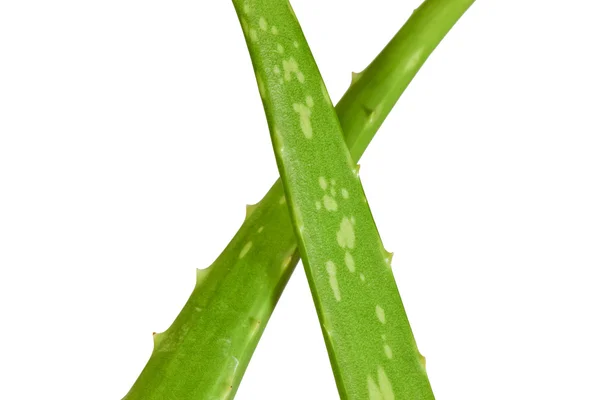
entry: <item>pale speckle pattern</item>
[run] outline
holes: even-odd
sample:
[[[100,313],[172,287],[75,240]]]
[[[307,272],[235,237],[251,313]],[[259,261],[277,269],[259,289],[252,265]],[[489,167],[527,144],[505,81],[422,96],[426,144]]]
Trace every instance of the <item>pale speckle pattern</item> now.
[[[284,51],[284,47],[280,44],[277,44],[277,52],[281,54],[283,54],[285,50]]]
[[[329,196],[330,195],[325,195],[323,198],[323,202],[324,206],[327,211],[337,211],[338,206],[336,200]]]
[[[294,111],[299,114],[300,122],[301,129],[304,135],[307,139],[311,139],[313,134],[312,126],[310,118],[311,116],[311,112],[310,108],[306,105],[298,103],[294,103],[293,106]]]
[[[369,398],[369,400],[383,400],[383,398],[379,390],[379,388],[371,376],[368,376],[367,383]]]
[[[325,190],[327,189],[327,181],[325,177],[319,177],[319,184],[322,189]]]
[[[334,197],[337,195],[337,191],[336,190],[333,186],[333,184],[330,190],[331,196]]]
[[[360,275],[361,282],[362,281],[364,282],[366,278],[364,274],[362,272]]]
[[[393,353],[391,347],[387,344],[385,344],[384,347],[384,352],[386,356],[388,359],[392,359],[393,357]]]
[[[299,43],[296,41],[294,41],[293,44],[295,48],[299,48]]]
[[[341,190],[341,194],[344,199],[348,199],[349,197],[349,193],[347,189],[343,188]]]
[[[349,251],[346,251],[344,259],[347,267],[350,272],[353,273],[355,272],[355,262],[353,257]]]
[[[277,27],[276,26],[272,26],[271,29],[271,33],[274,35],[278,35],[279,32]]]
[[[378,369],[378,376],[379,388],[384,400],[394,400],[395,396],[394,397],[393,389],[391,383],[388,378],[383,367],[379,366]]]
[[[337,241],[340,247],[345,248],[353,249],[355,245],[355,234],[353,224],[348,217],[343,217],[341,222],[339,231],[337,233]]]
[[[261,30],[266,31],[267,31],[268,27],[268,25],[264,17],[260,17],[259,22],[259,26]]]
[[[289,82],[292,78],[292,74],[296,76],[297,80],[301,83],[304,83],[305,79],[303,73],[299,69],[298,65],[295,59],[292,57],[288,60],[283,60],[284,79]]]
[[[395,400],[395,396],[392,388],[391,383],[388,378],[383,367],[379,366],[378,369],[378,383],[375,383],[374,379],[369,375],[367,379],[367,384],[369,396],[369,400]]]
[[[195,309],[197,312],[201,312],[202,310],[203,309],[199,307],[195,307]]]
[[[327,261],[326,264],[326,270],[329,276],[329,282],[333,292],[335,298],[337,302],[341,301],[341,294],[336,274],[337,273],[335,264],[331,261]]]
[[[279,75],[280,75],[281,71],[279,67],[278,66],[274,66],[273,70],[274,74]]]
[[[286,197],[284,196],[282,196],[279,201],[280,206],[281,205],[286,203]]]
[[[385,316],[385,312],[383,308],[379,305],[377,305],[376,308],[376,314],[379,321],[383,324],[385,324],[386,321]]]
[[[260,233],[264,230],[264,226],[262,226],[256,231],[259,233]]]
[[[244,10],[245,14],[250,14],[251,10],[250,6],[249,6],[248,2],[245,2],[244,6]]]
[[[256,30],[257,29],[251,28],[249,30],[249,34],[251,41],[256,42],[258,41],[258,34]]]
[[[316,201],[316,205],[315,203],[317,211],[321,209],[322,205],[321,207],[321,203],[320,201]]]
[[[310,95],[306,97],[306,103],[309,108],[312,108],[314,105],[314,101],[312,97],[312,95],[311,97]]]
[[[246,243],[240,252],[239,257],[240,259],[244,258],[247,253],[248,253],[252,246],[252,242],[251,241]]]

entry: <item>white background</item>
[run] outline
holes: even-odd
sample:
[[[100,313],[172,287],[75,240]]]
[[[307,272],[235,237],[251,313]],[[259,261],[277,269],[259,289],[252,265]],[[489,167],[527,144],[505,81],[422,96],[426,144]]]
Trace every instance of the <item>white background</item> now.
[[[119,399],[127,392],[146,362],[152,347],[151,332],[167,329],[194,286],[195,268],[210,265],[243,221],[244,204],[257,202],[277,176],[267,129],[243,39],[231,1],[25,1],[7,0],[0,5],[0,399]],[[381,129],[361,163],[362,180],[386,248],[395,252],[394,271],[421,351],[427,358],[429,375],[438,399],[600,399],[600,344],[598,272],[600,268],[600,77],[598,8],[593,1],[478,1],[434,52]],[[239,390],[237,399],[335,399],[337,394],[303,270],[298,267],[272,317]],[[360,71],[380,51],[420,1],[305,0],[292,2],[335,102],[349,85],[351,71]]]

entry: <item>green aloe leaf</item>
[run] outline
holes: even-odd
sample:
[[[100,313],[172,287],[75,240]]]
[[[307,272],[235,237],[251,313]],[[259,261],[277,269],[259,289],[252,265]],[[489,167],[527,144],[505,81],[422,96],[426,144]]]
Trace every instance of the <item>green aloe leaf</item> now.
[[[229,399],[233,398],[264,328],[298,260],[298,253],[295,235],[292,228],[281,181],[277,181],[258,204],[247,208],[247,217],[230,243],[209,268],[198,271],[197,284],[187,303],[168,330],[155,336],[155,348],[147,364],[125,399]],[[350,87],[336,108],[352,158],[358,160],[384,119],[426,59],[472,2],[461,0],[427,0],[409,19],[404,26],[379,55]],[[236,8],[248,28],[244,9],[247,4],[240,3]]]
[[[323,333],[341,399],[434,399],[433,393],[391,270],[391,254],[384,249],[360,182],[358,170],[344,140],[343,132],[314,59],[291,7],[287,1],[234,1],[242,24],[269,126],[273,147],[303,262]],[[367,120],[381,112],[379,107],[367,110]]]

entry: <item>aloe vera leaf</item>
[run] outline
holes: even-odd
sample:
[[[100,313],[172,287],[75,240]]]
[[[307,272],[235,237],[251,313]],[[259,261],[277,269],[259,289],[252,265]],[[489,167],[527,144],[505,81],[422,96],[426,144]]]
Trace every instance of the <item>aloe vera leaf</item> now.
[[[236,235],[221,254],[208,269],[198,270],[197,284],[185,306],[168,330],[155,336],[155,348],[147,364],[125,399],[229,399],[233,398],[264,328],[298,260],[296,240],[285,203],[283,188],[279,179],[258,204],[247,208],[247,216]],[[414,13],[375,60],[360,75],[360,80],[355,80],[336,107],[352,158],[358,160],[389,111],[432,51],[472,2],[427,0]],[[379,104],[387,104],[376,114],[370,113],[363,105],[376,109]]]
[[[343,132],[316,64],[292,8],[287,1],[234,1],[235,8],[247,14],[241,19],[268,123],[274,152],[303,262],[341,399],[434,399],[433,393],[391,270],[391,254],[384,249],[358,175],[358,170],[343,138]],[[269,31],[274,26],[278,34]]]

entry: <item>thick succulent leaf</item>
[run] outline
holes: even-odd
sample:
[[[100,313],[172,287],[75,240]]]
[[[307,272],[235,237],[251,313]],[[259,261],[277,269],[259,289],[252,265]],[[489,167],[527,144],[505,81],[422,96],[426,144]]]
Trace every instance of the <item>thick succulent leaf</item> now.
[[[187,303],[169,329],[155,336],[155,348],[146,366],[125,399],[164,399],[172,396],[178,399],[229,399],[233,398],[261,334],[299,258],[295,236],[284,200],[283,186],[279,180],[258,204],[250,208],[247,217],[236,235],[210,268],[198,270],[197,284]],[[353,159],[358,160],[392,107],[432,51],[472,2],[427,0],[412,16],[382,52],[350,87],[336,108]],[[368,113],[369,109],[381,109],[379,114]]]
[[[358,170],[344,141],[342,129],[315,62],[291,7],[287,1],[234,0],[246,37],[268,122],[275,155],[300,251],[319,318],[340,395],[344,399],[433,399],[433,394],[402,303],[390,265],[392,257],[383,247],[358,176]]]

